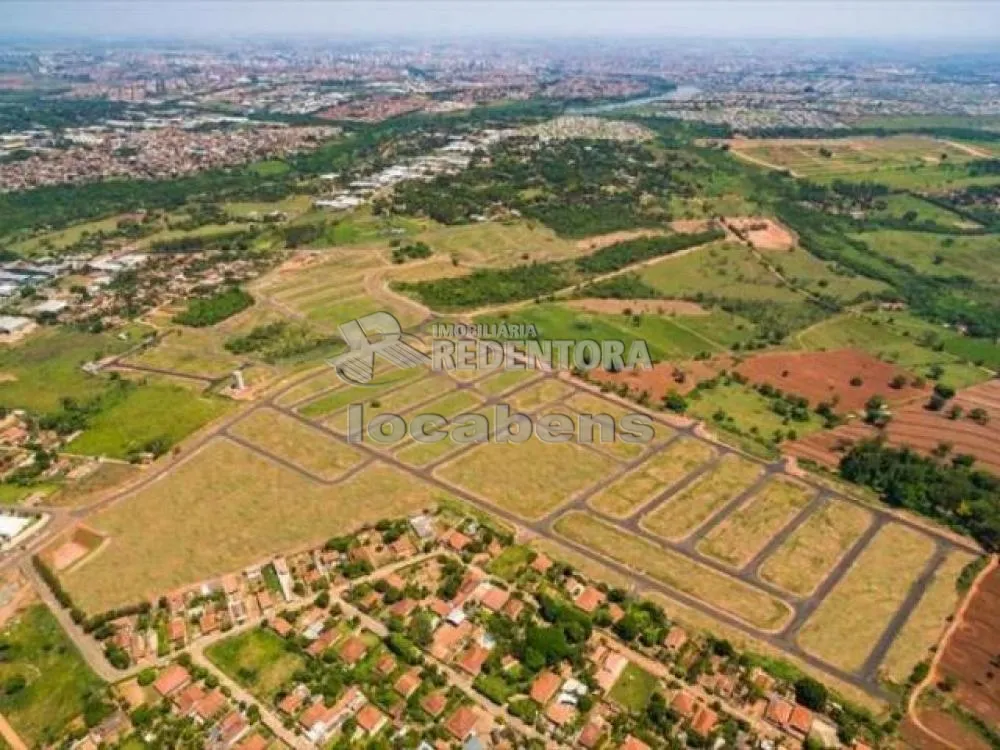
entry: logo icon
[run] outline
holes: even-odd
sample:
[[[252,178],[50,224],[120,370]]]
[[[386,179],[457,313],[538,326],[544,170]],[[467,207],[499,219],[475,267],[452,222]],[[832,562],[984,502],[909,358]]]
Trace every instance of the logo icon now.
[[[359,385],[367,384],[373,379],[376,355],[402,370],[422,365],[430,367],[430,358],[425,354],[403,340],[404,335],[399,321],[389,312],[379,311],[339,325],[339,332],[350,350],[329,361],[341,379],[349,383]]]

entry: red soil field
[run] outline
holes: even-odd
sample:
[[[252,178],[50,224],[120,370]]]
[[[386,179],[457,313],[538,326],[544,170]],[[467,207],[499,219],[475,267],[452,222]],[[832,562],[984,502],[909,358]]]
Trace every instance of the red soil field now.
[[[713,378],[722,370],[732,367],[732,360],[727,355],[707,360],[691,360],[677,363],[663,362],[656,364],[652,369],[611,373],[598,369],[590,372],[591,379],[597,383],[626,384],[633,393],[637,395],[644,391],[648,391],[653,402],[657,404],[668,391],[674,390],[683,395],[692,391],[699,382]],[[677,379],[677,372],[684,372],[683,380]]]
[[[955,746],[967,750],[992,750],[990,744],[955,718],[941,710],[924,708],[919,711],[919,720],[927,729],[952,744],[947,745],[928,735],[918,726],[908,719],[901,725],[901,737],[904,744],[914,750],[952,750]]]
[[[983,579],[975,596],[970,602],[961,623],[948,641],[937,665],[937,673],[944,677],[952,677],[957,683],[952,695],[960,704],[992,726],[1000,726],[1000,568],[995,568]]]
[[[952,444],[951,455],[966,454],[976,457],[976,466],[1000,475],[1000,380],[995,379],[961,391],[940,412],[926,410],[924,400],[909,404],[895,412],[887,427],[882,431],[888,443],[895,446],[906,445],[921,453],[928,454],[943,442]],[[812,460],[825,465],[836,465],[844,448],[857,440],[876,436],[880,432],[858,421],[831,430],[815,433],[801,440],[786,444],[782,449],[790,455]],[[971,420],[968,415],[974,408],[983,408],[987,413],[990,421],[982,425]],[[963,415],[955,420],[948,418],[948,412],[954,404],[963,408]]]
[[[767,383],[788,393],[805,397],[814,405],[840,397],[835,409],[840,413],[861,412],[869,398],[876,394],[884,397],[888,403],[901,403],[926,395],[930,389],[912,387],[910,374],[894,365],[882,361],[856,348],[821,352],[778,352],[755,355],[737,366],[737,371],[754,383]],[[899,389],[892,389],[889,384],[899,374],[907,378],[907,384]],[[850,380],[859,376],[863,382],[858,386],[852,386]]]

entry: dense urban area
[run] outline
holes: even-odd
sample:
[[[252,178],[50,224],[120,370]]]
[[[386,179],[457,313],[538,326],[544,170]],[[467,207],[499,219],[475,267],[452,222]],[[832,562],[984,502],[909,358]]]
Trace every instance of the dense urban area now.
[[[985,750],[1000,748],[1000,62],[997,52],[818,42],[570,41],[353,41],[315,36],[291,41],[60,41],[13,37],[0,46],[0,748],[281,750],[288,748],[453,748]],[[551,344],[645,346],[650,366],[544,360]],[[424,366],[442,342],[472,352],[478,368]],[[437,419],[433,441],[413,427],[426,414]],[[388,312],[402,330],[362,328]],[[461,440],[462,425],[483,424],[484,440]],[[519,353],[500,368],[484,365],[496,350]],[[649,427],[643,441],[628,439],[637,418]],[[401,422],[402,435],[372,425]]]

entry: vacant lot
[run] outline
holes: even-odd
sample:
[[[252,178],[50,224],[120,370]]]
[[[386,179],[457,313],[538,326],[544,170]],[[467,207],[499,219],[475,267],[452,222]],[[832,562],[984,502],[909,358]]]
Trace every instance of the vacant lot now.
[[[276,400],[277,405],[284,407],[289,407],[325,392],[335,390],[347,385],[340,377],[333,368],[326,367],[313,376],[299,383],[281,394]]]
[[[546,443],[533,437],[524,443],[483,444],[457,459],[435,470],[435,475],[462,487],[492,504],[525,519],[535,519],[544,517],[611,473],[616,465],[615,461],[573,443]]]
[[[977,283],[995,286],[1000,285],[1000,246],[991,235],[972,236],[951,236],[921,232],[911,232],[892,230],[880,230],[855,235],[855,238],[865,242],[871,250],[887,258],[907,264],[923,274],[942,277],[963,276],[975,279]]]
[[[405,370],[391,370],[375,378],[370,384],[340,387],[302,405],[298,410],[305,416],[311,418],[323,417],[338,411],[354,403],[363,403],[371,405],[372,402],[377,401],[386,393],[426,374],[426,370],[422,368],[413,368]]]
[[[548,378],[518,391],[509,398],[504,399],[510,406],[512,411],[533,412],[553,402],[571,395],[575,390],[566,383],[559,380]]]
[[[560,260],[578,256],[590,251],[575,243],[558,237],[546,227],[533,227],[521,222],[484,222],[475,224],[434,229],[419,235],[418,239],[428,244],[434,251],[448,257],[456,257],[461,263],[476,266],[506,267],[526,262],[538,262]]]
[[[293,674],[304,666],[303,658],[290,649],[288,643],[270,630],[257,628],[220,641],[209,647],[206,652],[207,657],[230,677],[240,683],[261,700],[271,702],[279,690],[286,686]]]
[[[112,538],[103,550],[66,576],[65,584],[82,607],[91,613],[156,596],[175,588],[245,566],[278,552],[320,542],[329,537],[381,518],[400,516],[435,504],[444,494],[381,464],[369,466],[344,483],[333,487],[319,485],[225,439],[215,440],[164,477],[92,518],[94,528]]]
[[[857,349],[839,349],[825,352],[778,352],[756,355],[742,362],[736,370],[754,383],[767,383],[785,392],[805,397],[814,405],[823,402],[834,404],[837,411],[843,413],[863,411],[865,403],[874,395],[880,395],[890,403],[900,403],[929,394],[929,387],[913,387],[914,376],[902,369]],[[902,385],[897,388],[892,387],[893,378],[902,378]]]
[[[489,397],[504,393],[526,382],[532,378],[539,376],[540,372],[533,370],[502,370],[479,381],[475,386],[477,390]]]
[[[814,491],[789,478],[775,477],[766,484],[761,491],[733,512],[722,524],[711,531],[698,546],[699,551],[741,569],[766,545],[766,543],[812,500]]]
[[[664,362],[655,364],[652,369],[623,370],[617,373],[612,373],[598,368],[590,372],[590,377],[598,383],[625,384],[633,395],[637,396],[644,392],[648,393],[653,403],[658,403],[670,390],[685,395],[694,389],[699,382],[716,377],[722,369],[728,369],[733,362],[726,354],[707,360],[691,360],[674,363]]]
[[[717,453],[708,443],[691,438],[682,438],[589,499],[589,505],[600,512],[617,517],[627,517],[637,509],[652,501],[656,496],[668,489],[693,471],[713,458]]]
[[[957,580],[963,568],[975,559],[972,554],[956,550],[948,555],[937,571],[928,589],[896,638],[881,667],[886,677],[897,684],[903,684],[918,662],[933,657],[932,650],[942,636],[950,618],[957,608],[962,597],[957,588]]]
[[[630,661],[609,692],[608,697],[628,711],[638,713],[644,711],[652,695],[657,689],[658,682],[655,677]]]
[[[813,591],[826,577],[834,566],[857,540],[872,521],[872,515],[862,508],[841,500],[829,500],[816,512],[809,517],[761,566],[760,574],[763,579],[792,593],[804,596]]]
[[[230,428],[231,432],[257,446],[286,460],[323,479],[330,480],[335,479],[362,461],[362,455],[352,448],[321,432],[279,412],[267,408],[256,410]]]
[[[75,453],[124,459],[136,453],[149,450],[164,451],[225,412],[232,406],[232,402],[218,397],[194,393],[191,389],[171,384],[149,383],[124,390],[108,398],[108,406],[91,419],[88,428],[70,443],[70,450]]]
[[[924,534],[893,524],[882,529],[804,626],[798,637],[799,644],[810,652],[834,665],[849,671],[860,668],[882,634],[893,615],[902,604],[911,586],[919,577],[934,550],[934,542]]]
[[[675,431],[658,421],[650,419],[653,435],[648,442],[630,443],[623,440],[623,431],[619,429],[626,417],[634,412],[593,394],[580,392],[563,402],[566,408],[553,407],[552,411],[566,414],[574,419],[575,423],[580,424],[577,415],[587,415],[595,419],[602,416],[611,417],[615,425],[614,435],[608,440],[599,427],[592,427],[586,437],[591,439],[595,448],[621,460],[631,460],[636,458],[675,435]],[[578,427],[578,435],[582,433]]]
[[[466,446],[456,441],[449,435],[455,426],[450,424],[447,429],[449,437],[440,441],[431,443],[408,441],[404,443],[394,455],[397,459],[409,465],[423,467],[438,461]],[[488,406],[469,412],[483,416],[487,422],[489,432],[492,434],[495,418],[495,406]]]
[[[63,631],[57,620],[43,604],[36,604],[22,611],[5,625],[2,634],[5,645],[5,657],[0,664],[0,681],[5,685],[14,678],[23,678],[26,684],[23,689],[14,691],[6,690],[0,695],[0,710],[23,740],[31,747],[48,746],[62,735],[71,722],[82,713],[87,697],[103,689],[103,682],[94,675]]]
[[[790,615],[790,609],[782,602],[726,576],[717,573],[682,556],[666,550],[597,519],[589,514],[573,511],[560,518],[555,525],[557,532],[590,549],[639,571],[671,587],[695,597],[756,627],[766,630],[778,629]]]
[[[725,222],[731,227],[744,236],[756,249],[764,251],[778,251],[791,249],[795,242],[795,238],[787,228],[778,222],[770,219],[759,217],[728,217]]]
[[[700,478],[680,493],[670,498],[642,519],[642,527],[652,533],[668,539],[677,540],[686,537],[718,511],[725,504],[734,499],[753,484],[764,473],[761,465],[734,454],[730,454],[723,457],[718,466]]]
[[[244,359],[230,353],[223,347],[227,336],[224,332],[213,328],[175,328],[156,345],[123,362],[123,364],[133,364],[210,379],[215,379],[225,377],[243,363]]]

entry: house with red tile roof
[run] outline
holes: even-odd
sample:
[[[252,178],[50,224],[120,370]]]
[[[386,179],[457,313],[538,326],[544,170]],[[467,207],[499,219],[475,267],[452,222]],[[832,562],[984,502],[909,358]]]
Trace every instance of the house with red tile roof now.
[[[579,745],[590,750],[596,747],[602,741],[604,734],[604,727],[602,723],[595,719],[588,722],[581,731],[576,740]]]
[[[376,665],[376,670],[386,677],[396,669],[396,660],[390,654],[386,654],[380,657]]]
[[[626,737],[621,746],[621,750],[650,750],[650,748],[647,744],[630,734]]]
[[[219,722],[214,731],[216,733],[218,745],[222,747],[227,747],[233,744],[249,730],[249,724],[240,712],[232,710]]]
[[[545,670],[538,675],[533,682],[530,691],[530,698],[540,705],[546,705],[555,695],[562,683],[562,678],[549,670]]]
[[[282,637],[285,637],[293,631],[292,625],[286,620],[280,617],[269,619],[268,625],[275,633]]]
[[[545,711],[545,715],[548,720],[557,727],[562,727],[573,721],[577,714],[576,707],[571,704],[556,702],[548,706]]]
[[[492,612],[499,612],[507,603],[511,596],[509,592],[496,586],[490,585],[480,598],[480,603],[484,607]]]
[[[374,734],[381,730],[388,722],[388,718],[376,707],[372,704],[368,703],[356,714],[356,720],[358,727],[368,735]]]
[[[698,710],[694,718],[691,723],[691,729],[697,734],[702,737],[707,737],[716,727],[718,723],[718,716],[716,712],[702,705]]]
[[[338,653],[341,659],[347,664],[352,666],[358,663],[364,657],[368,650],[367,646],[363,640],[356,636],[350,636],[340,648]]]
[[[191,677],[189,673],[185,668],[178,664],[172,664],[163,671],[153,683],[153,689],[162,696],[168,696],[186,685],[191,681]]]
[[[467,673],[473,676],[478,676],[482,669],[483,665],[489,656],[489,650],[481,646],[471,644],[458,661],[458,666]]]
[[[457,530],[453,530],[445,539],[445,543],[452,549],[458,552],[460,552],[466,548],[472,541],[469,537]]]
[[[785,728],[791,716],[793,709],[793,705],[788,701],[777,696],[772,696],[765,713],[765,720],[781,728]]]
[[[184,647],[186,640],[186,624],[183,618],[178,617],[171,620],[168,625],[168,640],[175,646],[179,648]]]
[[[387,585],[396,590],[402,592],[406,587],[406,581],[397,573],[393,572],[384,578]]]
[[[511,597],[501,610],[503,614],[513,620],[516,620],[524,609],[525,605],[523,601],[517,598]]]
[[[460,706],[444,724],[446,730],[450,733],[457,739],[464,742],[472,733],[479,720],[479,716],[477,712],[468,706]]]
[[[591,614],[604,603],[606,597],[601,591],[592,586],[586,586],[575,599],[574,604],[586,613]]]
[[[443,711],[447,704],[447,698],[443,691],[438,691],[429,694],[423,698],[420,705],[432,717],[437,718]]]
[[[293,690],[284,697],[277,705],[278,709],[285,714],[292,716],[300,709],[306,697],[308,697],[308,692]]]
[[[306,648],[306,652],[311,656],[318,659],[333,643],[336,639],[338,635],[337,631],[332,629],[324,632]]]
[[[197,703],[205,697],[205,692],[199,684],[191,683],[184,688],[173,695],[173,703],[177,713],[183,716],[187,715],[193,710]]]
[[[553,564],[552,560],[542,553],[538,553],[532,562],[530,567],[537,572],[544,574],[551,568]]]
[[[689,718],[694,714],[696,706],[696,699],[692,694],[685,690],[680,690],[674,697],[671,703],[671,707],[679,714],[684,717]]]
[[[404,699],[408,699],[412,695],[418,690],[422,682],[419,675],[419,669],[415,667],[406,672],[398,678],[394,685],[395,691],[401,695]]]
[[[253,733],[236,747],[236,750],[266,750],[268,743],[260,734]]]
[[[220,714],[227,706],[227,701],[225,696],[219,689],[215,689],[201,700],[194,707],[194,713],[196,720],[206,724]]]
[[[813,722],[813,713],[808,709],[797,704],[793,709],[788,720],[788,729],[794,733],[804,738],[810,733]]]
[[[409,617],[416,608],[418,603],[412,599],[404,598],[398,601],[391,606],[388,611],[391,616],[399,617],[404,619]]]

